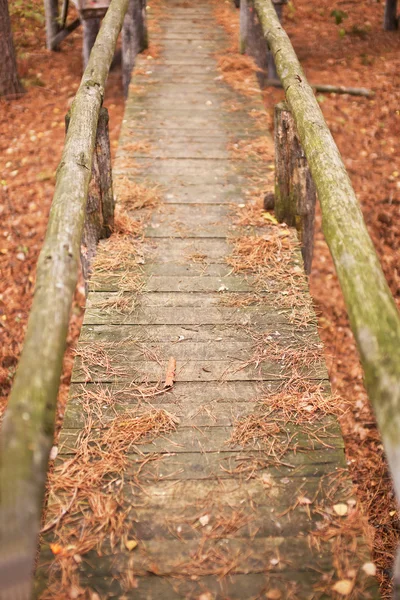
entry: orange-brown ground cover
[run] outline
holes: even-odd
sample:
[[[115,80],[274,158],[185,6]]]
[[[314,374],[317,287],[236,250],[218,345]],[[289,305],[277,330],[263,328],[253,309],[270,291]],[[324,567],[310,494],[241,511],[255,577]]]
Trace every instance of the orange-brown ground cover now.
[[[399,244],[400,234],[400,51],[400,32],[382,32],[383,4],[368,0],[348,0],[344,2],[293,0],[285,9],[284,22],[310,82],[370,87],[377,93],[373,100],[357,97],[318,94],[322,109],[341,151],[362,206],[367,225],[378,252],[393,295],[400,302]],[[20,353],[32,298],[37,257],[43,241],[54,185],[54,175],[61,153],[64,136],[64,116],[77,89],[82,72],[80,34],[79,30],[63,42],[61,52],[52,54],[44,49],[44,29],[41,0],[30,0],[30,3],[10,3],[20,72],[28,93],[15,100],[0,100],[0,335],[0,412],[6,401]],[[315,255],[311,279],[311,290],[320,314],[320,332],[326,347],[326,353],[333,389],[351,401],[352,411],[342,421],[349,465],[365,511],[375,530],[374,555],[385,596],[391,567],[391,556],[398,539],[398,516],[382,454],[382,447],[362,382],[362,374],[332,261],[322,235],[319,217],[317,223]],[[105,104],[110,112],[111,141],[115,148],[123,107],[119,69],[110,74]],[[267,108],[272,113],[274,104],[282,98],[282,91],[270,89],[263,94]],[[77,302],[69,339],[71,347],[81,320]],[[71,365],[71,352],[67,357],[63,380],[64,398]],[[337,26],[331,12],[336,9],[348,14]]]

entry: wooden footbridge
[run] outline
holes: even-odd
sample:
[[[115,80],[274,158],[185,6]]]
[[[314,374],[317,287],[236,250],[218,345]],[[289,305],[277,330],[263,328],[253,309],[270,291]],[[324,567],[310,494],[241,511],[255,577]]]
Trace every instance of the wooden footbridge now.
[[[72,109],[48,232],[38,269],[37,290],[22,358],[3,426],[2,442],[0,526],[0,599],[36,598],[238,599],[378,598],[364,522],[347,470],[336,399],[332,397],[303,264],[310,268],[316,187],[325,221],[326,234],[338,271],[395,482],[399,416],[395,408],[399,393],[399,320],[336,147],[269,0],[242,3],[241,44],[246,43],[251,20],[267,39],[289,104],[277,107],[275,151],[251,61],[229,51],[231,39],[221,24],[221,6],[211,0],[175,1],[153,6],[152,54],[138,56],[129,91],[113,175],[117,201],[114,215],[106,116],[101,106],[104,83],[128,2],[112,0]],[[89,281],[86,309],[62,431],[56,447],[52,448],[45,516],[41,518],[48,459],[53,442],[53,422],[69,313],[76,283],[79,254]],[[274,206],[279,221],[263,209],[264,198]],[[40,526],[42,532],[33,585],[33,569]]]

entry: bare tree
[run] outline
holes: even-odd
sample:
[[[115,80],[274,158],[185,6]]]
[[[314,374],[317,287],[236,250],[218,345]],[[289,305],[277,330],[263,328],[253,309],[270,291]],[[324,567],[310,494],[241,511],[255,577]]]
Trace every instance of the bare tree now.
[[[0,0],[0,82],[0,96],[17,94],[23,92],[23,88],[18,78],[15,51],[12,37],[11,26],[8,7],[8,0]]]

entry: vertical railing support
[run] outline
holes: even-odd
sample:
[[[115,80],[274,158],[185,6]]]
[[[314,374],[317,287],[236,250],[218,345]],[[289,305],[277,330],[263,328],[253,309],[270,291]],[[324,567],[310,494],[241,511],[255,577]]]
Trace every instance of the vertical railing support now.
[[[273,56],[269,49],[267,42],[263,34],[261,26],[255,9],[253,0],[241,0],[240,7],[240,32],[239,49],[242,54],[246,52],[253,57],[257,65],[261,71],[257,73],[260,86],[263,88],[267,86],[269,81],[275,81],[278,79]],[[289,0],[274,0],[274,7],[279,18],[281,21],[283,5]]]
[[[83,68],[85,69],[89,60],[90,54],[95,42],[100,29],[101,19],[98,17],[85,18],[81,16],[82,27],[83,31],[83,43],[82,47],[83,63]]]
[[[305,270],[308,275],[311,269],[313,249],[316,191],[303,149],[298,138],[293,118],[286,104],[282,102],[275,107],[275,213],[278,220],[286,223],[290,226],[295,226],[299,234]]]
[[[146,0],[129,0],[128,10],[126,14],[122,31],[122,68],[123,88],[125,97],[127,97],[132,70],[134,66],[136,55],[148,47],[148,38],[146,18]]]
[[[114,203],[112,183],[111,158],[108,123],[109,118],[107,109],[103,107],[100,111],[97,129],[92,168],[92,174],[87,198],[85,224],[81,244],[81,259],[82,273],[84,278],[86,294],[88,293],[88,286],[91,264],[95,255],[97,244],[101,238],[109,237],[112,231],[114,222]],[[66,130],[69,126],[69,112],[66,117]]]
[[[240,16],[239,51],[241,54],[245,54],[247,46],[248,26],[248,5],[247,0],[240,0]]]
[[[397,16],[397,0],[386,0],[385,4],[384,19],[384,23],[383,28],[388,31],[393,30],[397,30],[399,22]]]
[[[46,41],[46,48],[49,50],[57,50],[58,44],[53,40],[59,31],[60,28],[58,19],[59,15],[58,8],[58,0],[44,0],[45,14]]]

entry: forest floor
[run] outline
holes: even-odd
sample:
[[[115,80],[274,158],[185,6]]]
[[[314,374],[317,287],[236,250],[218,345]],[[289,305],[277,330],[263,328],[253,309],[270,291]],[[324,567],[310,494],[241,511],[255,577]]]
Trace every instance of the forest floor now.
[[[400,269],[399,264],[400,218],[400,32],[382,32],[383,3],[370,0],[310,1],[296,0],[284,8],[284,23],[310,82],[370,88],[376,92],[373,99],[343,95],[317,94],[323,112],[338,145],[361,204],[365,219],[395,299],[400,305]],[[80,29],[64,41],[60,52],[52,53],[45,50],[42,0],[11,3],[12,21],[20,75],[26,88],[26,94],[16,99],[0,100],[0,288],[0,411],[5,406],[20,353],[32,299],[36,262],[44,237],[54,186],[56,168],[60,159],[64,138],[64,117],[77,90],[82,73]],[[321,231],[321,220],[318,216],[314,258],[311,280],[311,290],[319,316],[320,334],[325,344],[326,358],[333,388],[350,404],[351,409],[341,421],[349,466],[365,512],[375,532],[373,556],[377,566],[383,597],[387,597],[393,555],[399,535],[398,515],[383,456],[382,446],[363,386],[362,373],[333,264]],[[105,103],[110,113],[111,147],[116,148],[123,111],[120,69],[110,73]],[[61,422],[72,364],[72,346],[77,337],[82,315],[83,295],[81,289],[77,294],[69,335],[58,417]],[[269,88],[264,94],[265,103],[272,120],[273,106],[282,99],[282,91]]]

